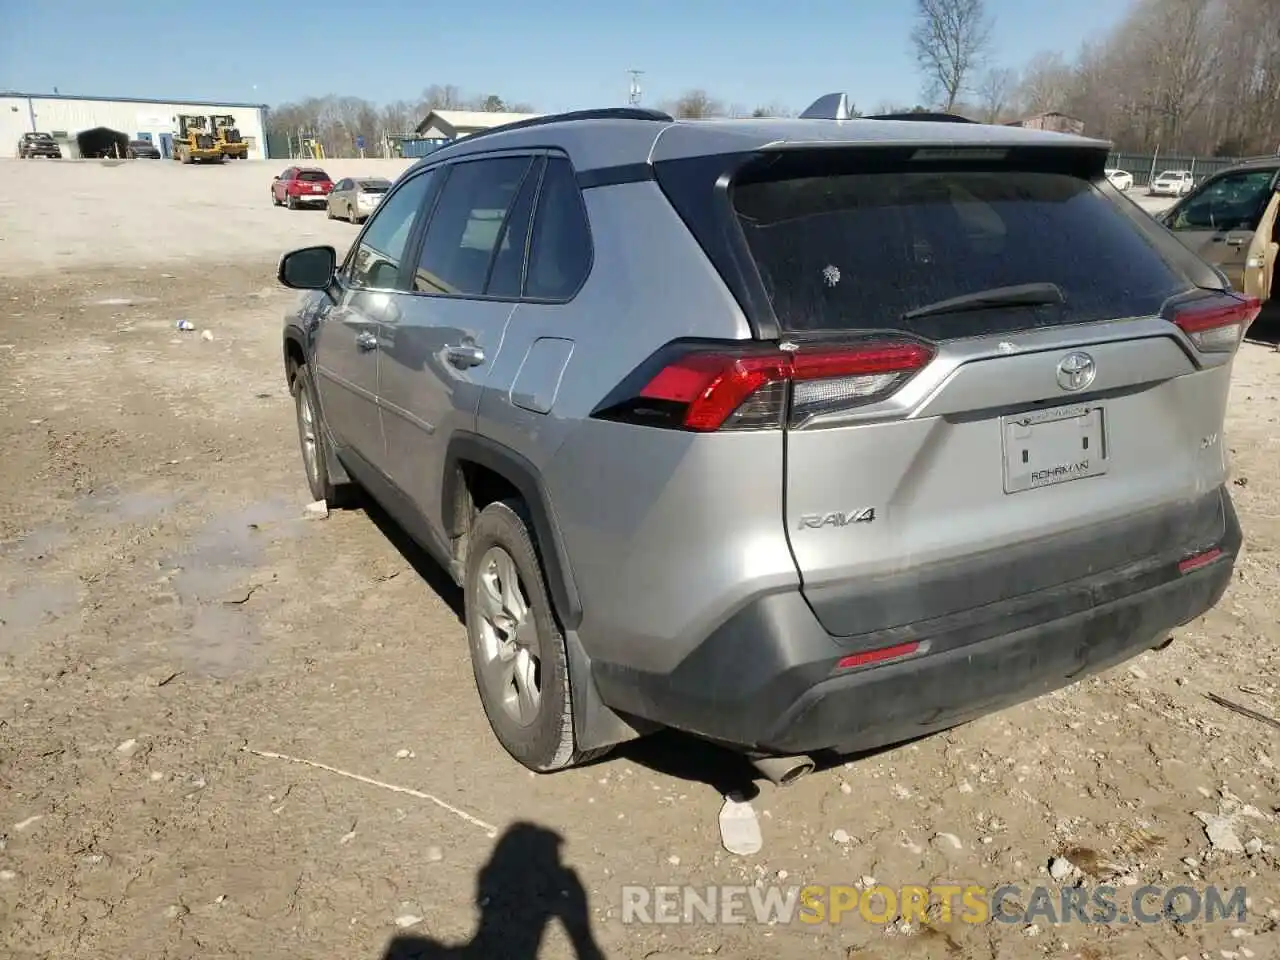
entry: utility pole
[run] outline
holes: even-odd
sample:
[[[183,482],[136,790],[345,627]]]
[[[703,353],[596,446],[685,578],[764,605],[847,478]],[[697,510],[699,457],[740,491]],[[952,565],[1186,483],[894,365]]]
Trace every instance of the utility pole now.
[[[628,71],[631,75],[629,102],[630,106],[639,106],[641,102],[641,97],[642,93],[639,78],[644,72],[643,70],[633,69]]]

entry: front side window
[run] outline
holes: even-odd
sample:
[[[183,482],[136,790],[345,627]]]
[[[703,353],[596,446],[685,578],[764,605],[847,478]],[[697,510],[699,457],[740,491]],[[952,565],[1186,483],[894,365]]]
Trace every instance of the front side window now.
[[[1168,227],[1174,231],[1193,230],[1209,230],[1222,231],[1255,229],[1272,193],[1272,184],[1276,171],[1269,169],[1240,172],[1219,177],[1188,198],[1169,220]]]
[[[483,296],[490,268],[507,215],[532,165],[529,155],[462,162],[451,167],[425,234],[413,288],[416,292],[460,296]]]
[[[352,286],[369,289],[391,290],[400,289],[399,278],[401,262],[414,224],[436,175],[434,170],[406,180],[373,214],[350,257],[347,275]]]

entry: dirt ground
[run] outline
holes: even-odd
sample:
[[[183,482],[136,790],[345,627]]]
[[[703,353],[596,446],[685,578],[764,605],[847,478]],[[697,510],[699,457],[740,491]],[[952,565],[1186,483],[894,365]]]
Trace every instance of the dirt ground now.
[[[352,226],[269,206],[267,187],[275,165],[47,164],[0,161],[0,956],[17,958],[430,957],[802,958],[1225,958],[1280,957],[1280,748],[1274,728],[1205,699],[1211,692],[1271,716],[1279,715],[1280,357],[1267,342],[1246,344],[1237,362],[1228,429],[1246,551],[1226,600],[1167,647],[1074,687],[911,745],[824,769],[782,791],[763,784],[753,799],[765,842],[759,855],[738,858],[722,850],[716,820],[724,790],[749,788],[750,773],[737,759],[676,735],[635,743],[590,768],[534,777],[506,757],[488,731],[474,691],[456,591],[374,508],[303,520],[306,492],[281,365],[280,321],[293,296],[273,283],[277,253],[310,242],[349,243]],[[622,884],[976,884],[1062,887],[1047,868],[1063,852],[1091,884],[1246,886],[1250,902],[1245,920],[1143,924],[871,923],[855,915],[836,925],[624,925]],[[384,167],[333,162],[334,176]]]

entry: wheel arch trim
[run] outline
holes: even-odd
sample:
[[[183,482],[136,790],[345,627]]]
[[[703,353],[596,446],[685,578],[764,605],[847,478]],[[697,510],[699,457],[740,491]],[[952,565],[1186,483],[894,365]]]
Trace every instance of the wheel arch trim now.
[[[457,484],[461,483],[459,467],[461,461],[473,462],[503,477],[515,487],[525,502],[533,524],[539,556],[550,595],[563,630],[576,630],[582,619],[581,603],[550,498],[540,472],[531,462],[511,448],[474,433],[460,431],[451,436],[446,453],[442,489],[441,514],[445,529],[451,534],[459,532],[461,518],[458,514]]]

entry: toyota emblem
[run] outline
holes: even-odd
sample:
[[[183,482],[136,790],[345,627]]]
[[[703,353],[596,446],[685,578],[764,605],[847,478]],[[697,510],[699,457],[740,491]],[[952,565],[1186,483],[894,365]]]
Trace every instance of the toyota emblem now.
[[[1069,354],[1060,361],[1057,367],[1057,381],[1061,388],[1067,391],[1075,392],[1086,388],[1092,384],[1096,376],[1096,365],[1092,357],[1085,353],[1077,352]]]

